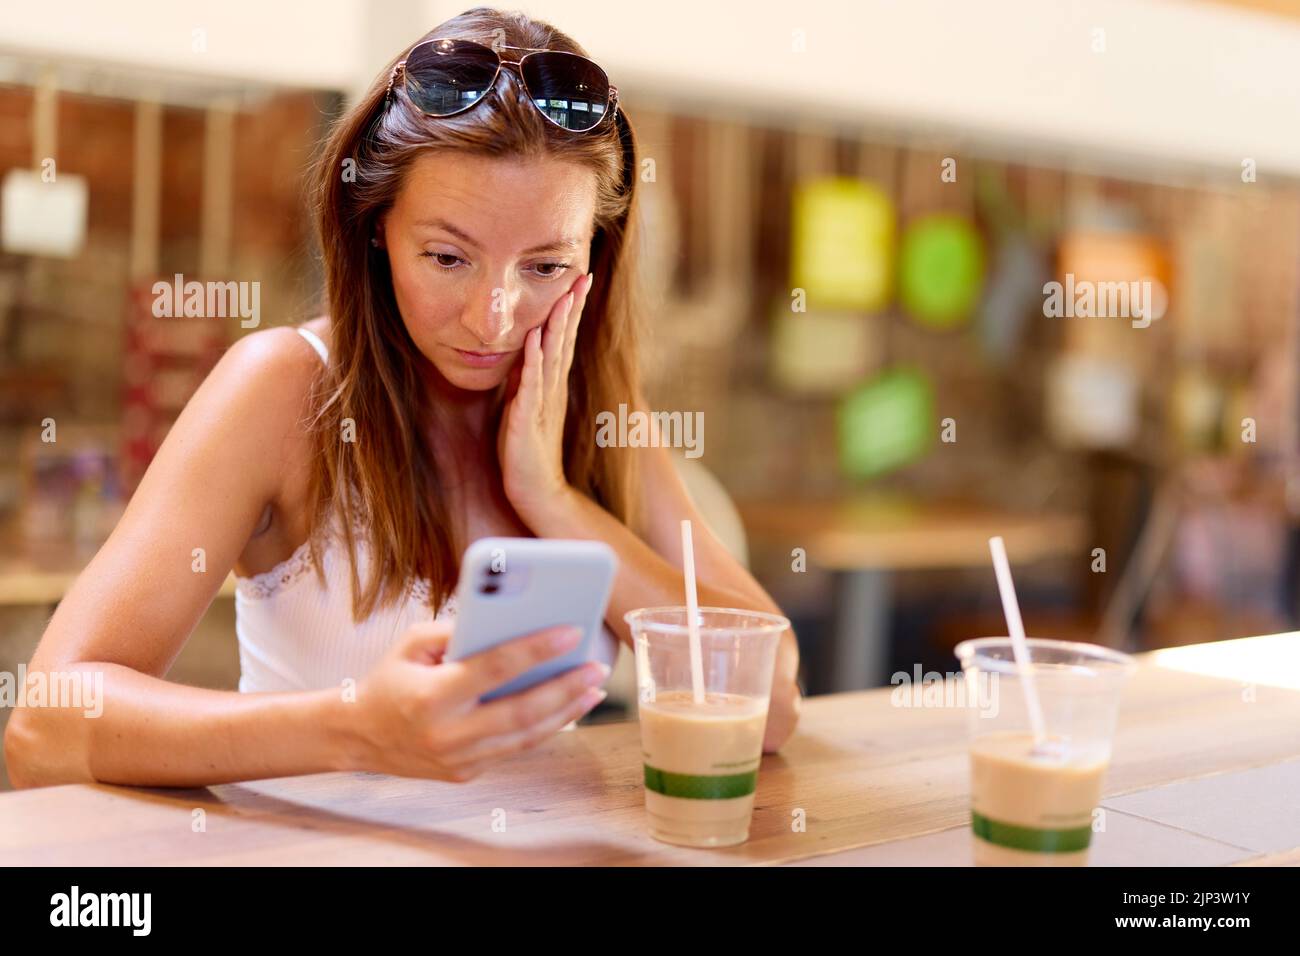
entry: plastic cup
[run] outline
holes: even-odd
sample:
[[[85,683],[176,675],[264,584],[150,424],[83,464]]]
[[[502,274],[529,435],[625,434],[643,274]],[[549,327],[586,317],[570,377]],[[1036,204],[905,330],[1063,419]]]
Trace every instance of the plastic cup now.
[[[1028,638],[1029,665],[1042,707],[1047,737],[1042,747],[1036,747],[1010,637],[991,637],[962,642],[955,649],[966,679],[970,733],[972,838],[976,866],[1066,866],[1086,864],[1124,685],[1137,665],[1131,656],[1099,645]]]
[[[717,847],[741,844],[748,839],[777,648],[789,621],[778,615],[738,609],[700,608],[697,619],[703,667],[704,705],[694,703],[687,611],[684,606],[637,609],[626,614],[636,652],[639,718],[642,741],[646,807],[651,835],[662,842],[693,847]]]

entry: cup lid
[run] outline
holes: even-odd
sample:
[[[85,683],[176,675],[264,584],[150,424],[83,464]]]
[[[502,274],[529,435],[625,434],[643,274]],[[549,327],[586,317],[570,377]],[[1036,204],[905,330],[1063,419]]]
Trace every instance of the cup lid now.
[[[735,630],[762,633],[781,632],[790,628],[790,621],[782,616],[766,612],[747,609],[710,607],[699,607],[702,626],[720,630]],[[629,626],[658,633],[687,635],[690,631],[686,621],[687,607],[683,605],[652,607],[635,609],[624,614],[624,620]],[[743,623],[711,624],[708,619],[708,615],[729,615],[735,618],[747,619]],[[672,617],[680,618],[681,623],[673,623]]]
[[[1137,668],[1137,661],[1133,656],[1117,650],[1094,644],[1031,637],[1026,639],[1030,654],[1030,665],[1036,669],[1054,667],[1063,669],[1100,670],[1127,675]],[[1013,643],[1010,637],[984,637],[960,642],[954,649],[954,653],[963,664],[976,661],[981,669],[1014,675],[1020,670],[1013,653]],[[991,651],[1005,651],[1005,655],[992,654]]]

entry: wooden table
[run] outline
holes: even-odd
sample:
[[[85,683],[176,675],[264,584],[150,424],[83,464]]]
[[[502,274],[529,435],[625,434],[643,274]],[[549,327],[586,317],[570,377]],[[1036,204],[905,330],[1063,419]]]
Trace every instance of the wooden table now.
[[[988,568],[991,589],[994,583],[988,541],[994,535],[1003,535],[1013,567],[1050,558],[1082,555],[1085,520],[1073,514],[1015,512],[970,502],[915,500],[907,497],[876,495],[823,501],[750,501],[737,504],[749,538],[787,554],[796,547],[804,548],[809,563],[835,574],[835,600],[830,691],[845,691],[880,686],[888,682],[891,576],[895,571]]]
[[[637,725],[626,723],[582,727],[466,785],[338,772],[181,791],[78,785],[0,794],[0,865],[439,864],[719,865],[801,863],[969,864],[965,714],[956,710],[891,707],[889,689],[810,698],[798,732],[780,755],[765,757],[761,768],[751,840],[735,849],[696,850],[660,845],[645,834]],[[1264,684],[1298,656],[1300,633],[1180,649],[1167,659],[1202,673],[1172,670],[1147,654],[1127,691],[1104,798],[1108,826],[1094,840],[1093,864],[1159,864],[1300,863],[1300,816],[1294,809],[1300,786],[1300,688]],[[1231,678],[1207,676],[1217,659]],[[805,831],[791,827],[803,812]],[[1281,682],[1300,683],[1292,670]]]

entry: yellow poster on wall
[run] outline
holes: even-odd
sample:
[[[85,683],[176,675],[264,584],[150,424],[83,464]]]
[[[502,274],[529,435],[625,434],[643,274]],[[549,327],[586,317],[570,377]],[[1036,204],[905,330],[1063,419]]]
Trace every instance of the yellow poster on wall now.
[[[784,390],[795,393],[818,394],[837,393],[860,382],[877,363],[881,331],[872,325],[873,318],[850,312],[824,312],[794,313],[782,308],[773,315],[772,339],[770,351],[772,379]]]
[[[794,289],[804,289],[809,310],[845,309],[859,311],[875,311],[885,308],[890,297],[896,215],[890,198],[873,183],[842,177],[809,179],[796,187],[793,200],[791,277]]]

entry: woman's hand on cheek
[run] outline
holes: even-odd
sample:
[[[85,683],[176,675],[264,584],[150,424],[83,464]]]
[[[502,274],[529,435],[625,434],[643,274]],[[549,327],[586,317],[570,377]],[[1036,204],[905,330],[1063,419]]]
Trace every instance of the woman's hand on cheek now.
[[[567,401],[567,382],[574,356],[578,327],[591,283],[591,275],[580,277],[566,294],[554,304],[546,321],[526,335],[517,388],[509,395],[498,436],[498,454],[506,496],[524,523],[533,524],[529,516],[541,514],[548,505],[568,490],[563,463],[563,440]]]

